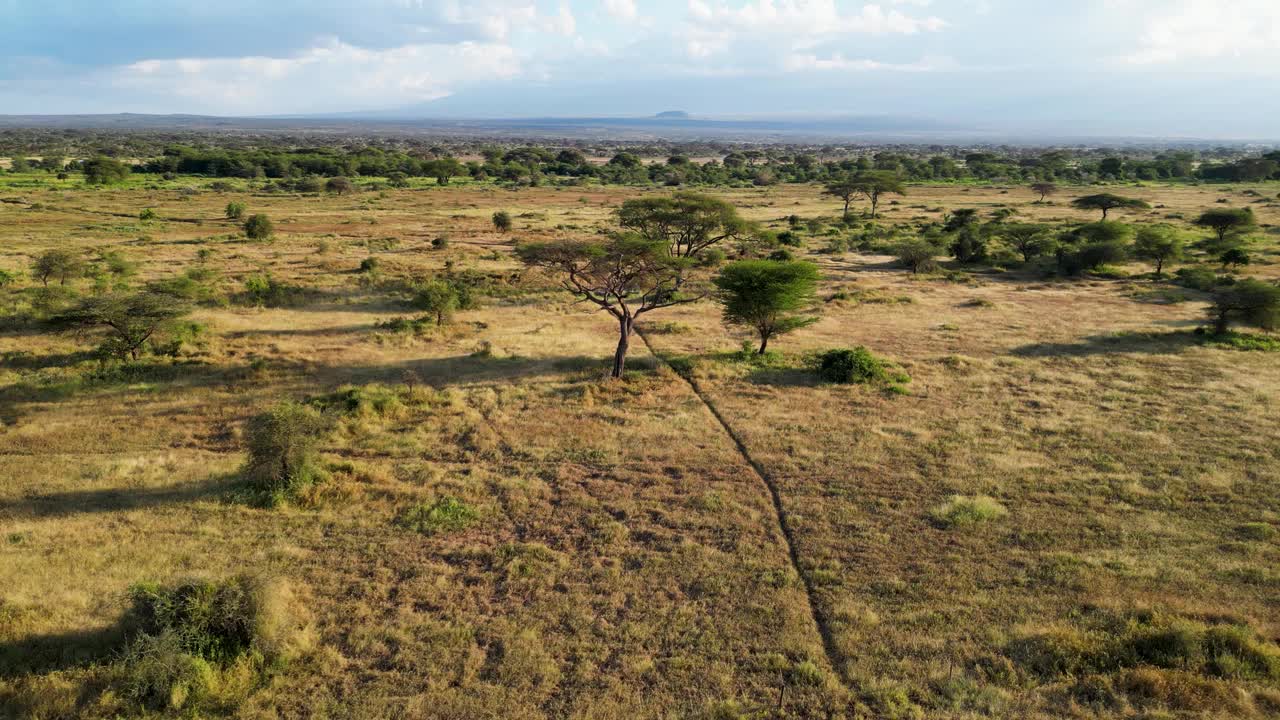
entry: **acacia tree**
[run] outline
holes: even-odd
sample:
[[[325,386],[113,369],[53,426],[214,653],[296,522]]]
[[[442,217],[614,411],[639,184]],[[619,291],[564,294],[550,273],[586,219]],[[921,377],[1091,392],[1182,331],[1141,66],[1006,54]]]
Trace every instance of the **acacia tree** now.
[[[562,287],[614,317],[618,321],[619,337],[612,364],[611,378],[622,377],[631,335],[640,316],[654,310],[700,300],[702,295],[681,294],[679,287],[694,258],[674,256],[669,245],[662,241],[654,241],[631,233],[611,235],[607,240],[585,242],[566,240],[518,246],[516,255],[528,266],[546,269],[560,276]]]
[[[1273,330],[1280,327],[1280,287],[1256,279],[1245,279],[1230,285],[1222,286],[1215,290],[1209,312],[1216,334],[1224,334],[1232,323],[1248,324],[1267,330]]]
[[[826,183],[823,194],[833,196],[843,201],[843,211],[842,218],[847,221],[849,217],[849,206],[854,198],[858,196],[859,192],[858,188],[855,184],[852,176],[843,176]]]
[[[1216,233],[1219,244],[1224,243],[1228,234],[1235,235],[1246,232],[1256,227],[1256,220],[1251,208],[1234,209],[1226,208],[1215,208],[1204,212],[1192,223],[1197,226],[1209,228]]]
[[[896,247],[895,254],[900,263],[910,268],[913,274],[917,274],[922,270],[929,270],[936,266],[935,259],[939,252],[936,246],[924,239],[917,239],[904,242]]]
[[[1021,254],[1025,263],[1029,263],[1035,258],[1048,252],[1052,246],[1049,227],[1043,224],[1033,223],[1000,223],[997,228],[998,235]]]
[[[1154,263],[1156,267],[1155,273],[1156,279],[1161,277],[1164,263],[1182,259],[1184,255],[1184,246],[1175,229],[1167,225],[1144,225],[1138,229],[1134,245],[1134,255],[1139,258],[1147,260]]]
[[[749,235],[750,227],[740,216],[732,204],[709,195],[682,190],[671,195],[641,198],[625,201],[616,214],[620,226],[651,242],[663,242],[672,258],[692,258],[710,247],[725,240],[735,240]]]
[[[1109,193],[1103,193],[1076,198],[1071,204],[1078,209],[1087,210],[1102,210],[1102,221],[1107,219],[1109,211],[1115,209],[1149,209],[1150,205],[1144,201],[1137,199],[1124,197]]]
[[[884,194],[907,195],[900,178],[896,174],[886,171],[873,171],[859,174],[852,179],[857,194],[867,198],[870,203],[871,215],[872,220],[877,217],[877,208],[880,197]]]
[[[67,280],[84,273],[86,264],[82,257],[68,250],[62,249],[54,249],[45,252],[36,258],[32,264],[32,275],[40,280],[43,286],[47,286],[50,278],[57,278],[60,285],[65,285]]]
[[[1058,191],[1058,186],[1050,182],[1039,182],[1031,184],[1030,188],[1040,196],[1038,202],[1043,203],[1047,196],[1054,194]]]
[[[326,192],[341,195],[349,194],[355,191],[355,185],[350,179],[344,176],[337,176],[328,179],[325,185]]]
[[[812,263],[800,261],[746,260],[728,264],[713,281],[720,291],[718,299],[723,308],[725,322],[753,327],[761,339],[757,354],[763,355],[771,338],[814,323],[818,318],[800,315],[800,311],[813,303],[818,277],[817,267]]]
[[[100,351],[105,355],[119,359],[130,358],[137,361],[140,352],[157,332],[163,329],[168,323],[189,313],[190,307],[172,295],[150,292],[141,292],[132,294],[109,294],[86,298],[74,307],[53,317],[50,321],[54,327],[78,331],[107,329],[107,337],[100,347]]]

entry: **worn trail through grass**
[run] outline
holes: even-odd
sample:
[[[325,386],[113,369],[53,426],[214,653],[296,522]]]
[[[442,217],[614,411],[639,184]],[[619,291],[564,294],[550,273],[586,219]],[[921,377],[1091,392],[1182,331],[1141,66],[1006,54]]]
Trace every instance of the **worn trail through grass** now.
[[[665,356],[658,352],[644,332],[637,328],[636,332],[652,355],[662,361],[686,382],[710,414],[734,443],[738,451],[766,489],[771,499],[777,524],[787,548],[790,563],[804,587],[810,617],[818,634],[821,638],[827,660],[842,685],[848,690],[850,684],[843,671],[834,635],[829,623],[819,609],[812,580],[803,568],[797,548],[797,543],[778,487],[764,467],[753,458],[748,447],[710,398],[692,377],[676,371]]]

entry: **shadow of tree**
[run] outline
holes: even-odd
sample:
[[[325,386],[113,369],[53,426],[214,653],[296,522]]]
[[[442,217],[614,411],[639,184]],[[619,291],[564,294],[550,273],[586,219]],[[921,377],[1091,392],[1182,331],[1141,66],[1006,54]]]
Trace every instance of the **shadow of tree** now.
[[[18,500],[0,502],[0,518],[50,518],[77,514],[137,510],[165,505],[180,504],[223,495],[234,488],[239,479],[233,475],[221,475],[199,482],[152,488],[117,487],[92,490],[72,491],[28,496]]]
[[[41,673],[89,665],[110,658],[121,650],[127,637],[127,631],[124,622],[102,628],[29,636],[14,640],[0,642],[0,677],[9,678],[31,673]]]
[[[1110,354],[1141,353],[1150,354],[1175,354],[1199,343],[1195,335],[1187,330],[1165,333],[1125,333],[1091,336],[1078,343],[1035,343],[1012,349],[1011,354],[1020,357],[1079,357]]]

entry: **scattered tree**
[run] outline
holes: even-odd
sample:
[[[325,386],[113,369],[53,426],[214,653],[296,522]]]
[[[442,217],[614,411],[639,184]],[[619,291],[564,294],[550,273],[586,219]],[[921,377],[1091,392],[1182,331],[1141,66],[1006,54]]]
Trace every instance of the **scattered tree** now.
[[[104,157],[97,157],[83,162],[82,167],[86,182],[90,184],[103,185],[118,183],[128,178],[131,172],[130,166],[120,161]]]
[[[247,219],[243,225],[243,230],[247,238],[254,240],[265,240],[271,238],[274,232],[274,225],[268,216],[264,214],[254,214]]]
[[[1253,279],[1245,279],[1228,285],[1223,285],[1215,289],[1209,312],[1216,334],[1224,334],[1233,323],[1252,325],[1268,331],[1277,329],[1280,325],[1280,286]]]
[[[1043,203],[1047,197],[1057,193],[1059,188],[1056,184],[1049,182],[1038,182],[1033,184],[1029,187],[1040,196],[1038,202]]]
[[[41,281],[42,285],[47,286],[50,278],[56,278],[60,285],[65,285],[67,280],[84,274],[86,267],[85,262],[81,256],[68,250],[62,249],[53,249],[45,252],[36,258],[32,265],[32,275]]]
[[[512,227],[512,219],[510,214],[504,210],[493,212],[492,220],[493,225],[496,230],[503,233],[510,231]]]
[[[882,195],[889,194],[906,195],[906,191],[899,177],[894,173],[883,171],[858,174],[854,179],[854,183],[857,193],[867,198],[870,202],[871,218],[876,218],[878,203]]]
[[[454,285],[444,280],[434,279],[418,285],[416,289],[413,301],[414,307],[434,315],[437,326],[442,326],[451,318],[452,314],[459,306],[459,293]]]
[[[1053,244],[1049,227],[1043,224],[1033,223],[1002,223],[997,227],[996,231],[1002,239],[1017,251],[1022,256],[1024,263],[1029,263],[1034,259],[1051,251]]]
[[[341,195],[349,194],[355,191],[356,188],[354,184],[349,178],[342,176],[337,176],[328,179],[325,185],[325,190],[330,193]]]
[[[1212,229],[1216,234],[1220,244],[1224,242],[1229,235],[1234,236],[1247,232],[1256,226],[1256,220],[1251,208],[1234,209],[1230,208],[1209,209],[1203,213],[1192,223],[1198,226]]]
[[[80,331],[96,329],[108,329],[108,339],[99,347],[104,355],[120,359],[130,358],[136,361],[140,353],[155,334],[173,321],[189,313],[191,308],[172,295],[152,292],[141,292],[130,294],[105,294],[84,299],[77,305],[53,317],[50,322],[56,327]]]
[[[241,220],[243,217],[246,210],[246,207],[244,203],[235,201],[231,201],[226,205],[225,212],[225,218],[232,220]]]
[[[618,322],[619,336],[610,376],[617,378],[622,376],[630,339],[637,319],[642,315],[655,310],[698,300],[702,297],[683,295],[677,290],[693,258],[674,257],[667,242],[649,240],[633,234],[613,235],[607,240],[586,242],[560,241],[520,246],[517,250],[520,259],[529,266],[543,268],[559,275],[565,289],[613,316]]]
[[[465,169],[458,160],[452,157],[445,157],[430,161],[423,166],[423,171],[429,175],[435,177],[438,185],[448,185],[452,177],[464,174]]]
[[[1107,219],[1109,211],[1115,209],[1149,209],[1150,205],[1144,201],[1138,199],[1128,198],[1108,193],[1104,193],[1081,197],[1071,202],[1074,207],[1084,210],[1102,210],[1102,221]]]
[[[913,274],[917,274],[922,270],[927,271],[933,269],[936,265],[935,259],[938,254],[938,248],[924,239],[908,240],[898,245],[895,251],[898,260],[905,266],[911,269]]]
[[[855,184],[853,176],[848,175],[832,180],[826,184],[823,193],[840,199],[843,203],[843,211],[842,218],[847,221],[849,217],[849,207],[853,199],[859,195],[859,187]]]
[[[800,311],[812,304],[818,278],[817,267],[812,263],[800,261],[746,260],[726,265],[713,282],[720,291],[718,299],[722,306],[725,321],[731,324],[745,325],[754,329],[760,337],[759,354],[763,355],[771,338],[817,322],[817,318],[800,315]]]
[[[1174,262],[1182,259],[1184,255],[1184,246],[1175,229],[1166,225],[1144,225],[1138,229],[1133,250],[1136,257],[1155,263],[1155,277],[1160,279],[1165,263]]]
[[[1248,253],[1242,248],[1229,248],[1220,255],[1219,259],[1225,270],[1229,267],[1236,268],[1249,264],[1251,259]]]

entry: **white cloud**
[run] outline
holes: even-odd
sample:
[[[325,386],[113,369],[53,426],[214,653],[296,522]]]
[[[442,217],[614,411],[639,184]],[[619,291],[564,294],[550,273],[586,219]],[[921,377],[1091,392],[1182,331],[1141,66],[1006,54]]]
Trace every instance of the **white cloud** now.
[[[1188,60],[1209,60],[1224,58],[1264,57],[1280,62],[1280,3],[1275,0],[1180,0],[1176,2],[1163,1],[1139,9],[1144,15],[1137,50],[1122,57],[1129,63],[1140,65],[1162,64]]]
[[[811,53],[793,53],[784,60],[784,69],[791,71],[844,71],[848,72],[871,71],[921,72],[931,72],[957,69],[957,64],[952,58],[928,56],[914,63],[889,63],[868,59],[848,59],[838,52],[826,57],[821,57]]]
[[[604,6],[607,12],[612,16],[625,21],[635,21],[638,17],[638,10],[634,0],[604,0]]]
[[[864,4],[858,12],[844,14],[833,0],[752,0],[739,7],[731,8],[722,0],[713,6],[705,0],[689,0],[689,16],[699,23],[711,23],[732,29],[750,31],[766,31],[770,33],[815,36],[851,33],[886,34],[911,34],[942,29],[946,23],[936,16],[916,17],[891,9],[887,11],[879,4]]]
[[[418,44],[374,51],[332,40],[290,57],[192,58],[141,61],[107,71],[106,82],[115,89],[182,98],[187,106],[200,106],[216,114],[314,112],[392,107],[431,100],[449,95],[460,85],[516,77],[522,68],[513,48],[498,43]]]

